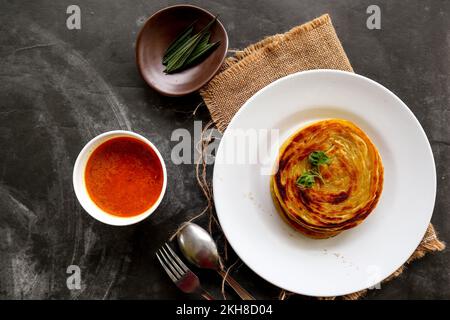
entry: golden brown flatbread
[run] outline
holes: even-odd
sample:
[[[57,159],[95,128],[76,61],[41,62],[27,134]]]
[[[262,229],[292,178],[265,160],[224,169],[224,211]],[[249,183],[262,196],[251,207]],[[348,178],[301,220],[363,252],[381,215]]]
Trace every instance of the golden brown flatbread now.
[[[314,238],[329,238],[358,225],[370,214],[377,204],[383,188],[383,168],[382,161],[377,149],[365,133],[350,121],[338,119],[331,119],[313,123],[295,133],[284,143],[280,149],[278,160],[278,170],[271,178],[271,191],[274,202],[283,218],[294,228],[305,235]],[[306,171],[311,170],[311,164],[308,158],[313,151],[323,151],[330,158],[330,162],[319,167],[320,173],[323,179],[316,179],[313,187],[305,188],[297,183],[298,178]]]

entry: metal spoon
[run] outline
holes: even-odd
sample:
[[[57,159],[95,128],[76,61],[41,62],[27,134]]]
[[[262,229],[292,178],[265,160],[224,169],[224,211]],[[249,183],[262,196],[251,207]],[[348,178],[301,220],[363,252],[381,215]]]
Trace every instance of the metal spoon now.
[[[225,278],[226,273],[222,270],[219,256],[216,244],[208,232],[198,225],[194,223],[187,223],[177,235],[177,240],[181,251],[188,261],[200,268],[216,270],[226,281],[243,300],[254,300],[256,299],[243,288],[228,274]]]

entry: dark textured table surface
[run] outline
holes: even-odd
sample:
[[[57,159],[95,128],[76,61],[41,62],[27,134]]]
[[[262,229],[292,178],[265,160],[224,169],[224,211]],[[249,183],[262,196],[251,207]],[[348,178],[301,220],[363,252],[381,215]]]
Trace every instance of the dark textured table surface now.
[[[205,206],[205,200],[196,183],[193,165],[174,165],[170,160],[172,131],[178,127],[194,131],[194,120],[209,121],[209,116],[202,106],[194,116],[192,112],[201,100],[197,94],[181,98],[162,97],[147,87],[137,72],[134,57],[135,37],[144,20],[155,11],[177,1],[95,1],[79,0],[75,2],[81,9],[81,30],[68,30],[66,9],[73,1],[0,1],[0,298],[47,298],[58,299],[81,298],[107,299],[128,298],[187,298],[171,284],[154,257],[155,248],[168,238],[178,224],[195,215]],[[231,48],[242,48],[268,35],[281,32],[324,13],[330,13],[337,32],[356,72],[380,82],[397,94],[412,110],[423,126],[430,140],[437,166],[438,186],[437,202],[432,220],[443,241],[450,242],[450,175],[450,63],[450,0],[376,1],[382,10],[381,30],[368,30],[366,9],[373,1],[264,0],[254,1],[191,1],[219,15],[229,34]],[[84,212],[76,200],[72,187],[72,169],[76,156],[87,141],[102,131],[129,128],[150,138],[160,149],[170,172],[167,193],[161,206],[152,217],[136,225],[118,228],[100,224]],[[366,298],[450,298],[450,254],[449,249],[414,262],[401,277],[377,290],[372,290]],[[258,298],[276,298],[280,291],[241,265],[234,272],[235,277]],[[68,290],[66,283],[68,265],[78,265],[81,270],[82,286],[80,290]],[[220,279],[207,271],[200,275],[209,289],[219,295]]]

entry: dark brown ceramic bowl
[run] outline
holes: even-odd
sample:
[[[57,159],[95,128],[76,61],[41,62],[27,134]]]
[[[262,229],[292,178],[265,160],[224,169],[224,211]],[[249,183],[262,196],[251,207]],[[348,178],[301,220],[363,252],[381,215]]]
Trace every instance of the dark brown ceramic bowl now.
[[[193,22],[197,21],[195,25],[195,30],[199,30],[214,18],[214,15],[205,10],[195,6],[189,5],[176,5],[158,11],[147,20],[138,35],[136,46],[136,61],[141,74],[145,81],[153,88],[163,95],[172,96],[182,96],[193,92],[199,89],[209,81],[219,70],[225,58],[228,47],[228,39],[226,31],[222,24],[218,20],[211,28],[211,43],[220,40],[220,45],[208,56],[198,64],[180,72],[172,74],[166,74],[162,71],[166,68],[162,64],[162,58],[166,50],[173,40]]]

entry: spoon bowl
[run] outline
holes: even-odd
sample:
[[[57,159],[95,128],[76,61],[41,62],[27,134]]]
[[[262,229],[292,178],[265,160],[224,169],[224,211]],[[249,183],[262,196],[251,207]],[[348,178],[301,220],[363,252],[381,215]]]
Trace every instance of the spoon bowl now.
[[[187,222],[177,235],[177,240],[181,251],[188,261],[200,268],[216,270],[219,274],[233,289],[243,300],[255,300],[253,296],[247,292],[243,287],[226,272],[225,272],[218,253],[217,247],[213,239],[207,231],[195,223]]]
[[[207,231],[196,224],[192,223],[187,223],[179,233],[177,239],[180,249],[185,257],[193,264],[200,268],[216,270],[221,268],[220,259],[216,244]]]

